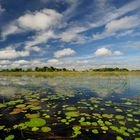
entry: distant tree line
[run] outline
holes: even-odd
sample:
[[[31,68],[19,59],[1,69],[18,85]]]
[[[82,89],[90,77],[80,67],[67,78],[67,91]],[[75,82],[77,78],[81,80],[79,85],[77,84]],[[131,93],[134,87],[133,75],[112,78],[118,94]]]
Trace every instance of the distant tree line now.
[[[0,70],[2,72],[53,72],[66,71],[75,71],[75,69],[71,70],[69,70],[65,68],[57,68],[50,66],[52,67],[41,67],[43,68],[39,67],[35,67],[34,69],[32,68],[25,69],[19,68],[8,69],[4,69]]]
[[[69,71],[67,72],[73,71],[77,71],[74,69],[70,70],[65,68],[57,68],[50,66],[52,67],[48,67],[44,66],[46,67],[41,67],[29,68],[25,69],[21,68],[5,69],[0,70],[0,72],[60,72],[60,71],[64,72]],[[115,67],[117,68],[105,68],[93,69],[82,71],[84,72],[88,72],[88,71],[92,72],[90,71],[97,72],[105,72],[120,71],[130,71],[130,70],[129,70],[125,68],[121,68]],[[138,72],[139,71],[140,71],[140,70],[131,70],[132,71]]]
[[[121,68],[115,67],[117,68],[105,68],[93,69],[90,71],[100,71],[98,72],[102,71],[100,72],[113,71],[129,71],[129,70],[125,68]]]

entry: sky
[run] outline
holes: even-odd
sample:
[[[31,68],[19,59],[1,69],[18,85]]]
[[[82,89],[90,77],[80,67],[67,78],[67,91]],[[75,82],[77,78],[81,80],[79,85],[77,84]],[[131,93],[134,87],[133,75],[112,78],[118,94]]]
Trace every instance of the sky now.
[[[20,67],[25,68],[33,67],[53,66],[59,68],[64,68],[81,70],[111,67],[115,67],[133,69],[140,69],[140,0],[17,0],[0,0],[0,69]]]

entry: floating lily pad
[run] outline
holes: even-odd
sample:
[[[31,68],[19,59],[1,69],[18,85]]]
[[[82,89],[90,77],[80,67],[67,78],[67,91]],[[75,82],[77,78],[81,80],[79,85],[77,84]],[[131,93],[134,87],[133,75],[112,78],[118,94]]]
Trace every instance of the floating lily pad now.
[[[13,135],[9,135],[9,136],[4,139],[6,140],[12,140],[16,137]]]
[[[27,105],[23,104],[20,104],[15,106],[18,108],[23,108]]]
[[[124,118],[124,116],[120,115],[116,115],[115,118],[119,120],[125,119]]]
[[[33,126],[32,131],[38,131],[40,129],[38,127],[34,127]]]
[[[26,117],[30,119],[34,118],[38,118],[39,116],[39,114],[37,113],[35,114],[25,114]]]
[[[66,116],[71,117],[78,117],[80,115],[79,112],[71,111],[73,112],[68,112],[67,111]]]
[[[118,137],[117,135],[116,140],[123,140],[123,138],[119,136]]]
[[[41,128],[42,132],[47,132],[51,131],[51,128],[46,126]]]
[[[0,130],[3,130],[5,126],[6,125],[0,125]]]
[[[25,124],[29,127],[40,127],[45,125],[46,123],[46,121],[44,119],[40,118],[35,118],[31,119],[29,122],[25,122]]]
[[[2,108],[6,107],[6,105],[1,103],[0,104],[0,108]]]
[[[97,134],[100,132],[96,129],[94,129],[93,128],[92,133]]]

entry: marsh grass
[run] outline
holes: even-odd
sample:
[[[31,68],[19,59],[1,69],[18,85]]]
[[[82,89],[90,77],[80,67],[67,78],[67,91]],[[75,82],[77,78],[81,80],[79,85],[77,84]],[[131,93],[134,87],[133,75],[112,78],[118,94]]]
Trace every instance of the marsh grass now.
[[[131,71],[127,72],[121,72],[123,71],[119,72],[118,71],[114,72],[108,72],[110,71],[106,72],[82,72],[78,71],[80,72],[0,72],[0,76],[31,76],[40,77],[38,76],[49,77],[62,76],[66,77],[64,76],[79,76],[83,75],[87,76],[90,75],[88,76],[92,75],[90,76],[99,75],[103,76],[110,75],[140,75],[140,72]]]

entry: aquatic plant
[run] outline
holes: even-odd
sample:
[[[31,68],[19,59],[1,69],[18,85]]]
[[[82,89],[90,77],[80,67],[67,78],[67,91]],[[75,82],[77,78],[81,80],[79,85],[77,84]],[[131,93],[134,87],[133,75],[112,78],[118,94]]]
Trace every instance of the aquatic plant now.
[[[116,115],[115,118],[119,120],[125,119],[124,118],[124,116],[120,115]]]
[[[6,140],[12,140],[16,137],[13,135],[9,135],[9,136],[4,139]]]
[[[40,118],[35,118],[31,119],[29,122],[25,122],[25,124],[29,127],[40,127],[45,125],[46,123],[46,121],[44,119]]]
[[[79,112],[73,111],[71,112],[66,112],[66,116],[71,118],[72,117],[78,117],[80,115]]]
[[[6,107],[6,105],[1,103],[0,104],[0,108],[2,108]]]
[[[81,126],[73,126],[72,128],[74,131],[74,135],[71,137],[76,137],[81,134],[81,130],[80,132],[81,128]]]
[[[123,140],[123,138],[119,136],[118,137],[117,135],[116,140]]]
[[[100,132],[96,129],[94,129],[93,128],[92,133],[97,134]]]
[[[32,119],[33,118],[38,118],[39,117],[39,113],[33,114],[28,114],[30,113],[26,114],[25,113],[26,118]]]
[[[46,126],[41,128],[42,132],[47,132],[51,131],[51,128]]]

